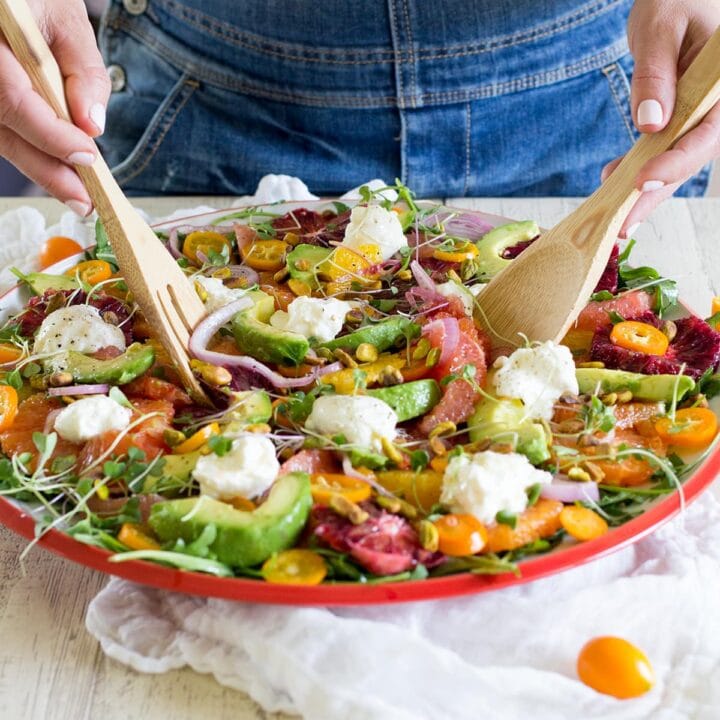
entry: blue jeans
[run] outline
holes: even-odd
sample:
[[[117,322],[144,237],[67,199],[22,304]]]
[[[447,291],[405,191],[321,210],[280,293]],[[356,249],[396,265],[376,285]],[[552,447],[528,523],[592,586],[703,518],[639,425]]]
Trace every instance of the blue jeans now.
[[[596,189],[603,164],[626,151],[636,138],[629,105],[631,61],[625,38],[625,24],[632,0],[340,0],[326,3],[308,0],[150,0],[141,14],[130,14],[120,0],[113,0],[101,27],[101,48],[116,80],[102,146],[120,184],[132,194],[245,194],[253,191],[260,177],[269,172],[297,175],[317,194],[337,194],[372,177],[400,178],[422,197],[585,195]],[[708,170],[686,183],[681,194],[701,195],[707,186]]]

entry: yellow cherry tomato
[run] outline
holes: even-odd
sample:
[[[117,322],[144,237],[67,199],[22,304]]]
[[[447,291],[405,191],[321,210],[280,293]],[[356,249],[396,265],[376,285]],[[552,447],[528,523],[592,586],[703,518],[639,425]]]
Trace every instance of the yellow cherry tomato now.
[[[244,262],[255,270],[270,271],[276,271],[280,269],[284,266],[286,253],[289,246],[286,242],[278,240],[257,240],[242,248],[241,253]]]
[[[475,244],[469,241],[456,241],[451,249],[444,245],[434,250],[433,257],[438,260],[446,262],[460,263],[473,258],[477,256],[479,252]]]
[[[597,691],[621,699],[625,699],[637,697],[647,692],[653,687],[655,680],[653,669],[648,659],[641,650],[623,638],[608,636],[592,638],[581,650],[577,660],[577,673],[582,682]]]
[[[263,565],[261,572],[267,582],[279,584],[304,585],[317,585],[321,583],[327,574],[327,567],[324,560],[319,554],[307,549],[292,549],[272,555]]]
[[[197,431],[189,438],[173,448],[173,454],[185,454],[199,450],[212,436],[220,434],[220,428],[218,423],[214,422],[207,425]]]
[[[614,325],[610,335],[611,342],[620,347],[634,351],[657,356],[665,355],[669,344],[669,338],[662,331],[647,323],[635,321],[623,321]]]
[[[222,253],[224,248],[227,248],[228,259],[232,249],[231,241],[224,235],[218,232],[212,231],[195,231],[188,234],[184,240],[182,250],[183,254],[189,259],[195,263],[201,263],[198,253],[199,252],[207,256],[211,250],[218,253]]]
[[[65,275],[72,277],[79,276],[81,282],[88,285],[95,285],[111,278],[113,274],[112,266],[107,262],[102,260],[87,260],[79,263],[72,268],[66,271]]]
[[[317,504],[328,505],[333,495],[340,495],[352,502],[359,503],[369,498],[372,490],[370,484],[362,480],[342,474],[330,473],[318,473],[311,475],[311,491],[313,499]]]

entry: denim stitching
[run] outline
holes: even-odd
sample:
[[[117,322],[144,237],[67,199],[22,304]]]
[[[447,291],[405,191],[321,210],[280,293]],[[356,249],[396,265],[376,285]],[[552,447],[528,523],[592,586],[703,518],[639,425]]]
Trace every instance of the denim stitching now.
[[[465,149],[465,178],[463,190],[463,196],[467,196],[468,192],[471,168],[471,138],[472,116],[472,108],[469,102],[466,105],[466,120]]]
[[[414,43],[414,39],[412,31],[408,0],[403,0],[403,7],[406,27],[407,43],[409,53],[409,57],[411,86],[410,101],[412,108],[416,106],[417,83],[416,70],[416,61]]]
[[[394,65],[396,84],[396,90],[397,96],[394,102],[398,108],[400,124],[400,172],[401,180],[404,184],[408,182],[407,173],[407,120],[403,106],[403,80],[402,69],[399,63],[395,61]],[[388,0],[388,9],[390,21],[390,28],[391,40],[394,46],[399,45],[400,41],[400,34],[398,28],[398,21],[396,0]]]
[[[136,24],[127,23],[120,17],[112,21],[112,29],[123,31],[156,52],[165,59],[175,64],[178,69],[218,87],[276,101],[325,107],[330,103],[337,107],[368,108],[391,107],[403,107],[406,100],[398,87],[398,96],[356,96],[314,95],[299,93],[287,93],[259,87],[240,82],[230,75],[218,73],[200,67],[158,40],[156,35],[145,32]],[[588,57],[577,63],[545,72],[513,79],[506,82],[482,86],[473,90],[461,90],[420,95],[417,99],[424,103],[459,103],[532,89],[575,77],[613,62],[628,52],[626,41],[621,39],[596,55]]]
[[[601,69],[606,78],[620,116],[627,130],[631,142],[634,143],[636,138],[631,120],[628,116],[624,99],[627,100],[627,93],[623,99],[620,93],[620,89],[617,85],[622,82],[618,76],[620,68],[617,62],[609,66]]]
[[[168,133],[171,129],[180,113],[199,86],[198,82],[185,76],[181,80],[177,85],[177,90],[168,100],[167,106],[162,117],[146,142],[140,147],[134,149],[132,154],[136,154],[140,151],[147,149],[149,150],[138,167],[119,172],[116,179],[119,184],[129,182],[142,173],[147,167],[157,153]],[[174,103],[178,103],[171,114],[167,115]]]

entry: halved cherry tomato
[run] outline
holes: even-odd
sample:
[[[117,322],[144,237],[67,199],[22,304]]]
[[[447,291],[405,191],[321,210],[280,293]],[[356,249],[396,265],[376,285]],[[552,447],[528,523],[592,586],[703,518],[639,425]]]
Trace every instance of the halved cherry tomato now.
[[[655,423],[655,429],[660,438],[670,445],[691,449],[702,449],[711,443],[717,433],[718,425],[717,418],[712,410],[700,407],[680,409],[676,411],[674,421],[669,417],[660,418]]]
[[[366,277],[365,273],[373,264],[381,261],[382,257],[379,247],[375,245],[362,245],[356,249],[339,246],[324,260],[318,265],[318,272],[334,281],[350,277],[362,282]]]
[[[719,312],[720,312],[720,296],[717,296],[712,298],[711,313],[711,315],[713,315]]]
[[[400,371],[405,382],[409,382],[426,378],[433,372],[433,367],[429,367],[426,362],[425,358],[414,361],[408,366],[401,368]]]
[[[244,262],[255,270],[276,271],[282,268],[285,263],[285,256],[289,245],[283,241],[275,240],[256,240],[251,244],[247,245],[241,249],[241,254]]]
[[[203,447],[212,436],[221,434],[219,424],[214,422],[207,425],[197,431],[189,438],[173,448],[173,454],[185,454],[196,451]]]
[[[597,691],[621,699],[638,697],[652,688],[655,682],[654,672],[646,655],[638,648],[622,638],[610,636],[600,636],[592,639],[585,644],[578,655],[577,664],[577,673],[582,682]]]
[[[182,252],[187,258],[196,263],[201,263],[198,253],[199,252],[207,256],[211,250],[218,253],[222,253],[224,248],[227,248],[228,258],[232,250],[232,245],[226,236],[218,232],[212,231],[195,231],[188,234],[185,238],[183,243]]]
[[[477,554],[484,548],[487,541],[487,529],[477,518],[469,514],[448,514],[441,517],[434,522],[439,534],[439,551],[449,556],[460,556]]]
[[[53,236],[48,239],[41,248],[39,256],[39,268],[43,270],[62,260],[78,253],[82,252],[82,246],[74,240],[70,238],[62,236]]]
[[[610,335],[611,342],[623,348],[651,355],[661,356],[666,353],[669,343],[669,338],[662,331],[647,323],[635,321],[623,321],[614,325]]]
[[[270,557],[262,566],[262,575],[267,582],[279,584],[308,585],[317,585],[321,583],[327,574],[327,567],[324,560],[319,554],[307,549],[296,548],[278,553]]]
[[[112,266],[107,262],[102,260],[87,260],[79,263],[72,268],[66,271],[65,275],[72,277],[78,276],[83,284],[94,285],[103,282],[111,278],[113,274]]]
[[[0,432],[7,430],[13,425],[18,409],[18,395],[16,389],[8,385],[0,385]]]
[[[329,504],[331,498],[335,495],[340,495],[352,502],[359,503],[369,498],[372,491],[370,484],[362,480],[342,474],[328,473],[317,473],[311,475],[311,491],[313,499],[316,503],[323,505]]]
[[[479,253],[478,249],[475,244],[469,241],[463,241],[459,242],[455,242],[453,248],[442,247],[436,248],[433,252],[433,257],[438,260],[445,262],[461,263],[466,260],[476,257]]]
[[[0,365],[14,363],[22,357],[23,353],[22,349],[17,346],[10,343],[0,343]]]
[[[132,523],[123,523],[117,537],[118,540],[132,550],[160,550],[160,544],[146,533],[139,525]]]
[[[600,515],[591,509],[578,505],[567,505],[562,510],[560,514],[560,522],[563,528],[573,537],[578,540],[583,541],[594,539],[603,535],[608,531],[608,524]]]
[[[380,471],[376,473],[377,481],[389,491],[403,498],[408,502],[424,512],[429,512],[434,505],[439,502],[443,478],[442,471],[438,471],[434,468],[420,471],[406,470],[398,470]]]

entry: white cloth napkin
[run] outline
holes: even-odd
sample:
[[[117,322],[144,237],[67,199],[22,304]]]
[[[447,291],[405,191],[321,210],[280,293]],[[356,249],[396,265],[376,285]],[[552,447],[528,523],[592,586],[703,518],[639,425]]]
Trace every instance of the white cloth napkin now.
[[[592,720],[718,720],[720,708],[720,503],[708,492],[677,519],[636,545],[584,566],[534,583],[478,596],[450,600],[350,609],[299,608],[255,605],[173,594],[113,578],[89,606],[86,624],[108,655],[142,672],[160,673],[185,666],[214,675],[218,682],[250,694],[265,710],[296,713],[309,720],[412,720],[450,718],[461,720]],[[658,675],[656,688],[641,698],[622,702],[596,693],[576,680],[575,656],[587,639],[604,634],[620,635],[643,648]],[[40,214],[25,208],[0,217],[0,266],[32,258],[47,235],[59,233],[58,228],[47,229]],[[270,175],[262,180],[256,196],[240,199],[237,204],[314,198],[297,178]],[[64,217],[62,231],[87,244],[92,236]]]

